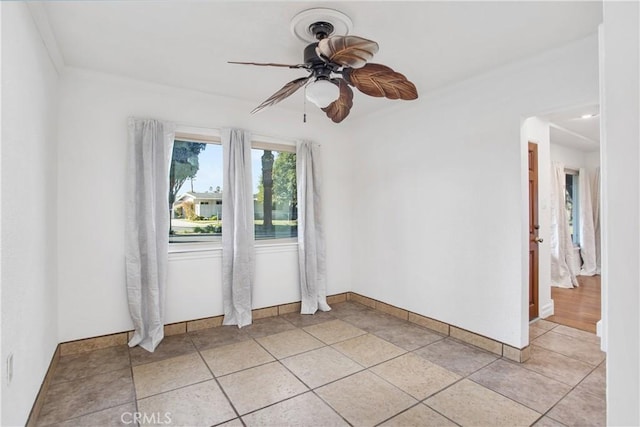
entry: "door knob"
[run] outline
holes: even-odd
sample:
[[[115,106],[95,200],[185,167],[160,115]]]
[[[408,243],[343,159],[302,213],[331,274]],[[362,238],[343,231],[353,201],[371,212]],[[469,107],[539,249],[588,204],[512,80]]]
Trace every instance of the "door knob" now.
[[[543,238],[537,237],[533,240],[537,243],[541,243],[543,242]]]

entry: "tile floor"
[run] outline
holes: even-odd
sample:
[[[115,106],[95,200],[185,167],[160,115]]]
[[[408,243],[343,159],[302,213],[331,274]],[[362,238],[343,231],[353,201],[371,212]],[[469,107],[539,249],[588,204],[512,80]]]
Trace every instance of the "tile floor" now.
[[[37,425],[88,426],[128,425],[237,426],[375,426],[500,426],[570,426],[605,425],[605,363],[596,335],[541,320],[531,325],[532,355],[529,361],[519,364],[355,303],[334,304],[332,312],[308,316],[292,314],[258,320],[248,328],[220,327],[166,337],[155,353],[121,346],[61,357],[41,412]]]

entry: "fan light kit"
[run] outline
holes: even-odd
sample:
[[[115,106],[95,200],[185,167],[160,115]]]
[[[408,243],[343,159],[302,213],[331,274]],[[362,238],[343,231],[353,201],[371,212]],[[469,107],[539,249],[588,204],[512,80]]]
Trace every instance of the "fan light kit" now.
[[[368,62],[378,50],[378,44],[373,41],[349,34],[353,23],[346,15],[331,9],[318,8],[304,11],[294,17],[291,24],[292,33],[305,42],[311,42],[304,50],[303,59],[305,63],[294,65],[274,63],[228,62],[234,64],[283,67],[294,69],[306,69],[310,76],[296,79],[288,83],[252,111],[256,113],[285,99],[301,88],[305,86],[306,98],[324,111],[333,122],[338,123],[347,117],[353,104],[353,90],[348,86],[353,86],[367,95],[392,99],[414,100],[418,97],[416,88],[405,76],[384,65]],[[333,35],[337,32],[345,35]]]
[[[320,108],[326,108],[340,96],[340,92],[339,87],[326,78],[318,77],[315,82],[308,84],[306,88],[306,98]]]

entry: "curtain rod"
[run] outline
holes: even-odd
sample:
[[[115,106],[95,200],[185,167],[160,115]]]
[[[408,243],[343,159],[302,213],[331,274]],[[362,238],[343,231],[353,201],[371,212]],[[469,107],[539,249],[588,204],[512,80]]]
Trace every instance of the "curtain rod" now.
[[[206,139],[206,141],[213,142],[221,142],[220,135],[220,128],[211,128],[176,122],[176,133],[180,134],[199,135],[201,140],[203,135],[213,139]],[[252,141],[258,143],[294,146],[297,146],[297,141],[290,138],[266,135],[254,133],[250,130],[249,131],[252,135]]]

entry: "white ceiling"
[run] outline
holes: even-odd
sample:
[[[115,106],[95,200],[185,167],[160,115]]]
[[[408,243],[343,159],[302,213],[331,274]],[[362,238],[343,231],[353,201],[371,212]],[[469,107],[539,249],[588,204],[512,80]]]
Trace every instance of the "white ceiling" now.
[[[599,150],[600,144],[600,124],[599,105],[595,104],[591,105],[581,106],[558,112],[552,113],[543,117],[550,122],[550,139],[551,143],[560,145],[582,151],[595,151]],[[583,118],[584,114],[593,116],[588,118]]]
[[[602,17],[601,2],[548,1],[544,2],[352,2],[182,1],[48,1],[43,4],[65,65],[96,70],[153,82],[248,100],[257,105],[287,82],[305,75],[305,70],[228,65],[227,60],[264,62],[301,63],[304,44],[290,33],[290,19],[300,11],[314,7],[334,8],[347,14],[353,21],[353,34],[376,40],[381,47],[373,62],[383,63],[404,74],[415,83],[421,96],[431,90],[595,33]],[[379,100],[357,92],[351,116],[361,115],[401,101]],[[302,95],[297,94],[281,103],[284,108],[301,109]]]

